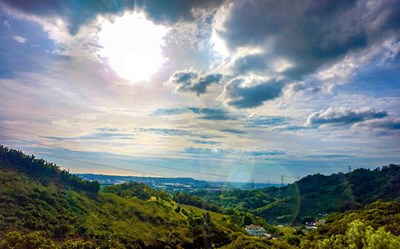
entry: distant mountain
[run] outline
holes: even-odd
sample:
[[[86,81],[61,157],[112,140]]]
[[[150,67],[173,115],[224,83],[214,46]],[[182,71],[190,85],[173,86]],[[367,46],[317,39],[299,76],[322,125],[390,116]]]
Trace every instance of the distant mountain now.
[[[229,182],[207,181],[184,177],[169,178],[165,177],[151,177],[129,176],[108,175],[98,174],[74,174],[77,176],[85,180],[96,181],[103,185],[108,185],[119,184],[127,182],[138,182],[143,183],[153,188],[165,190],[172,194],[172,192],[192,192],[196,190],[203,189],[215,190],[226,189],[255,189],[268,187],[273,186],[281,186],[278,184],[252,183],[236,182]]]
[[[198,191],[190,194],[199,197],[204,201],[210,204],[225,208],[227,213],[231,213],[234,210],[251,213],[264,218],[269,222],[277,224],[285,224],[300,223],[309,220],[313,220],[326,214],[334,212],[339,212],[347,210],[354,210],[362,207],[377,200],[388,201],[400,201],[400,166],[392,164],[375,170],[363,169],[358,169],[350,173],[340,173],[327,176],[318,174],[308,176],[292,184],[279,188],[274,187],[256,190],[211,191]]]
[[[203,188],[210,188],[212,187],[208,182],[200,180],[196,180],[192,178],[183,178],[185,177],[177,178],[151,177],[129,176],[106,175],[100,174],[74,174],[77,176],[85,180],[96,181],[103,185],[111,185],[124,183],[135,182],[143,183],[151,187],[156,189],[165,190],[171,193],[175,191],[184,192],[190,192],[196,189]]]

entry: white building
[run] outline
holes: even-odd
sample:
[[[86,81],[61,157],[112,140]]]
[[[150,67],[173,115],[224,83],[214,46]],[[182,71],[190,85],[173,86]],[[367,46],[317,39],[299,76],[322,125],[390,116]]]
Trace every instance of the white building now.
[[[266,232],[265,234],[265,229],[262,227],[258,225],[254,225],[253,224],[246,226],[245,229],[250,235],[257,236],[265,236]]]

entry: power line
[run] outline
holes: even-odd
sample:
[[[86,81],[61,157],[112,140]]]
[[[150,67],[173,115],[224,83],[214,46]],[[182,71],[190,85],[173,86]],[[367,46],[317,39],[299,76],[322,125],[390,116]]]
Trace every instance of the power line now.
[[[139,171],[118,167],[110,166],[102,164],[95,163],[74,159],[64,157],[48,154],[49,153],[34,152],[34,153],[53,157],[63,159],[87,164],[100,166],[115,169],[129,171],[142,173],[153,174],[153,173]],[[136,163],[145,165],[169,169],[173,169],[181,171],[185,171],[193,173],[197,173],[220,177],[227,176],[225,175],[216,174],[210,173],[204,173],[197,171],[181,169],[166,167],[158,165],[149,165],[145,163],[140,162],[136,162]],[[61,149],[71,152],[74,152],[84,154],[99,156],[103,156],[90,153],[70,150],[65,148],[48,145],[41,143],[37,142],[35,143],[46,147]],[[31,142],[26,140],[14,138],[8,136],[0,135],[0,137],[1,137],[18,141],[27,142]],[[120,160],[127,161],[127,160],[120,159]],[[114,159],[118,159],[116,158],[111,158]]]
[[[126,162],[139,164],[147,166],[174,170],[186,172],[191,173],[198,173],[210,175],[215,175],[211,173],[200,173],[202,172],[187,169],[183,169],[166,166],[157,165],[149,163],[119,158],[93,153],[85,151],[80,151],[72,150],[61,147],[44,144],[39,142],[34,142],[37,144],[48,147],[53,148],[60,149],[72,152],[84,154],[93,156],[98,157],[102,157],[104,158],[117,160]],[[52,138],[33,133],[19,130],[6,127],[2,126],[0,126],[0,128],[13,131],[22,133],[42,138],[52,139]],[[271,176],[282,176],[278,174],[271,174],[262,172],[258,172],[254,171],[253,173]],[[124,152],[109,148],[101,147],[97,146],[98,148],[102,148],[111,151],[113,151],[121,153],[125,153],[125,155],[130,155],[125,152]],[[20,139],[11,138],[9,139],[19,140],[25,142],[32,142]],[[297,177],[286,175],[286,177],[295,179]],[[221,176],[223,175],[219,175],[217,176]]]
[[[50,154],[32,151],[33,153],[61,159],[66,160],[82,163],[90,165],[101,166],[99,167],[109,168],[132,172],[146,174],[155,174],[153,173],[136,170],[129,169],[118,167],[112,166],[96,163],[79,160]],[[190,172],[199,174],[204,175],[212,176],[221,177],[225,178],[227,176],[222,174],[208,173],[199,172],[199,171],[188,170],[173,168],[174,169],[178,171],[190,171]],[[47,147],[53,148],[57,148],[72,152],[76,152],[84,154],[86,154],[86,152],[75,151],[59,147],[47,145],[45,144],[36,142],[36,144],[38,144]],[[30,141],[25,140],[2,135],[0,135],[0,137],[13,140],[25,142],[29,143]],[[238,177],[236,178],[243,179],[249,179],[246,177]],[[161,166],[156,166],[161,168],[165,168],[167,167]],[[158,175],[166,177],[166,175],[158,174]],[[88,153],[90,155],[94,155],[89,153]],[[140,162],[137,163],[140,164]]]

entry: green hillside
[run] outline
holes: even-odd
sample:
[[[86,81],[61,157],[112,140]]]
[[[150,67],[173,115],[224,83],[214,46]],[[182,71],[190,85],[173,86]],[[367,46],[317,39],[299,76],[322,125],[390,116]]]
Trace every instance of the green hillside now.
[[[305,249],[312,248],[330,249],[343,248],[368,248],[375,249],[400,248],[400,202],[376,202],[367,205],[362,209],[354,211],[347,211],[343,213],[329,215],[325,220],[325,224],[320,225],[318,229],[314,230],[306,235],[298,237],[300,242],[298,246]]]
[[[257,239],[245,235],[241,224],[234,223],[228,215],[224,215],[187,205],[180,205],[175,202],[164,192],[156,191],[142,184],[132,183],[108,187],[98,193],[98,184],[81,180],[60,169],[54,164],[29,156],[17,151],[0,146],[0,248],[216,248],[228,246],[239,238],[243,241],[250,244]],[[279,248],[292,248],[285,242],[262,240],[266,249],[273,244]]]
[[[400,230],[400,202],[376,202],[368,205],[363,209],[349,210],[344,213],[334,213],[324,217],[326,223],[313,230],[302,227],[275,227],[268,224],[260,215],[274,221],[282,219],[292,220],[298,209],[300,216],[314,214],[310,202],[302,202],[310,199],[309,193],[301,193],[308,190],[316,201],[327,201],[323,204],[314,203],[315,208],[328,207],[325,212],[351,208],[356,208],[376,199],[387,200],[398,200],[398,176],[399,166],[393,165],[372,171],[358,170],[349,174],[341,174],[330,176],[315,175],[307,177],[296,183],[282,188],[269,188],[258,191],[233,191],[210,195],[209,199],[212,203],[206,201],[205,193],[199,193],[202,197],[176,193],[172,196],[139,183],[128,183],[106,187],[100,192],[98,183],[81,180],[49,162],[0,146],[0,249],[63,248],[268,248],[280,248],[284,249],[299,248],[398,248]],[[250,223],[261,224],[274,238],[258,238],[246,235],[243,226]],[[367,191],[368,184],[353,186],[362,179],[369,179],[375,186]],[[338,185],[333,179],[338,176],[346,180],[346,184]],[[351,198],[340,190],[353,190]]]
[[[238,190],[215,192],[199,191],[192,194],[198,197],[201,197],[202,201],[215,206],[224,207],[226,213],[231,213],[235,211],[249,212],[255,215],[263,217],[267,222],[278,224],[300,224],[301,222],[313,220],[326,214],[348,210],[355,210],[375,201],[400,201],[400,166],[392,164],[375,170],[363,169],[358,169],[350,173],[345,174],[341,173],[326,176],[319,174],[308,176],[292,184],[279,188],[274,187],[257,190]]]

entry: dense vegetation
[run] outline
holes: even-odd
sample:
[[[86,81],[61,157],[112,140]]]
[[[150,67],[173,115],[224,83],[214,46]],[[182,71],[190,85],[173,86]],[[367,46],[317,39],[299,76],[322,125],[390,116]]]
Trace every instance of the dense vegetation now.
[[[271,188],[260,191],[232,191],[225,194],[220,200],[226,203],[226,207],[217,207],[206,203],[204,196],[201,198],[175,192],[171,197],[167,192],[151,189],[146,185],[134,182],[106,187],[98,193],[98,183],[84,181],[60,169],[55,164],[0,146],[0,249],[13,248],[142,248],[330,248],[399,248],[400,208],[398,189],[394,189],[398,181],[398,166],[393,165],[374,171],[359,171],[391,175],[383,187],[379,183],[384,177],[376,182],[378,190],[371,189],[367,192],[353,187],[355,195],[350,199],[359,204],[353,207],[364,205],[363,199],[358,199],[359,193],[378,196],[366,200],[398,200],[393,202],[375,202],[362,209],[331,214],[325,217],[325,223],[313,231],[304,227],[274,227],[255,214],[257,209],[251,209],[251,205],[262,205],[267,202],[272,203],[276,213],[283,212],[278,209],[277,198],[281,198],[281,205],[291,212],[292,206],[286,204],[294,196],[301,196],[302,185],[313,179],[315,184],[326,178],[317,175],[280,189]],[[275,239],[247,236],[242,227],[251,223],[262,224]],[[351,174],[346,174],[346,178],[352,179]],[[329,186],[333,184],[322,183],[318,183]],[[244,199],[238,203],[239,197]]]
[[[320,248],[324,249],[357,248],[369,248],[373,249],[400,248],[400,202],[376,202],[366,206],[365,208],[355,211],[348,211],[344,213],[336,214],[332,214],[326,217],[325,224],[320,225],[317,229],[304,236],[298,236],[297,245],[302,248]]]
[[[237,190],[216,192],[200,191],[191,194],[201,198],[204,202],[224,208],[226,213],[231,213],[234,211],[249,212],[255,215],[262,217],[270,223],[279,224],[300,224],[306,221],[311,221],[324,215],[334,212],[349,210],[354,210],[363,207],[367,204],[378,200],[387,201],[400,200],[400,166],[393,164],[372,170],[366,169],[358,169],[348,174],[340,173],[327,176],[319,174],[308,176],[292,184],[279,188],[274,187],[256,190]]]
[[[1,147],[0,170],[0,248],[181,248],[216,248],[228,245],[239,237],[250,243],[254,238],[243,234],[242,224],[237,224],[230,221],[229,216],[212,212],[192,206],[180,205],[174,201],[164,192],[154,190],[142,184],[130,183],[114,186],[106,187],[103,192],[88,191],[87,186],[96,185],[79,179],[72,184],[69,179],[76,179],[67,172],[61,170],[53,164],[25,155],[21,152]],[[288,243],[276,241],[268,243],[288,245]]]
[[[82,190],[90,192],[97,193],[100,186],[98,182],[90,181],[85,181],[78,177],[73,175],[66,171],[61,169],[56,165],[52,163],[46,161],[42,159],[36,159],[34,155],[26,155],[20,151],[14,150],[0,145],[0,162],[4,168],[12,168],[24,173],[37,180],[44,185],[53,184],[62,184],[62,186],[70,188],[74,188],[76,190]]]

